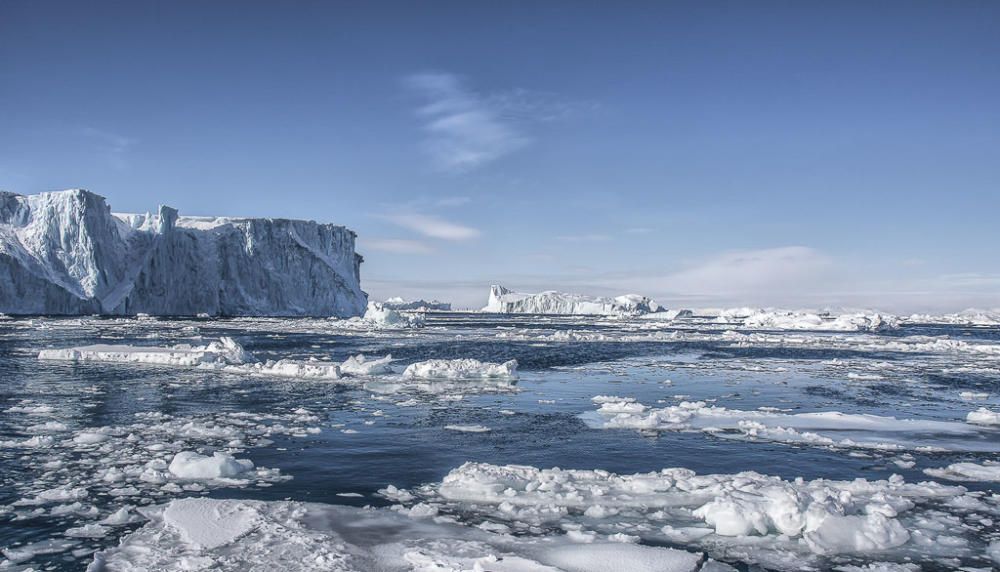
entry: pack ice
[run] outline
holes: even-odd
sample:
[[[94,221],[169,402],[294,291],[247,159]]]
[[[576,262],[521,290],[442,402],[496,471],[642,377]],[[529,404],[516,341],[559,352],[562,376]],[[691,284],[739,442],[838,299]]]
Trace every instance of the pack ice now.
[[[360,255],[355,253],[355,233],[345,227],[300,220],[260,218],[180,217],[174,208],[161,206],[157,215],[114,214],[103,197],[84,190],[71,190],[26,196],[0,191],[0,312],[11,314],[49,314],[256,315],[308,315],[350,317],[364,313],[367,295],[360,289]]]
[[[484,312],[514,314],[520,313],[541,314],[594,315],[638,315],[666,311],[666,309],[650,298],[634,294],[629,294],[611,298],[594,297],[550,291],[534,294],[517,293],[499,285],[492,285],[487,305],[481,310]]]

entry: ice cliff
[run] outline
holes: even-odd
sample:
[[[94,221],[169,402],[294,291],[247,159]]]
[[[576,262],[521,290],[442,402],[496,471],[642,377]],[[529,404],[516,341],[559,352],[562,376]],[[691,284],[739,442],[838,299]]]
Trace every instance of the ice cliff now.
[[[483,308],[482,312],[503,313],[564,314],[589,315],[637,315],[663,311],[667,309],[649,298],[633,294],[624,295],[613,298],[600,298],[550,291],[534,294],[517,293],[498,285],[492,285],[487,306]]]
[[[364,313],[367,295],[360,289],[360,255],[355,253],[355,233],[345,227],[288,219],[181,217],[174,208],[162,206],[157,215],[114,214],[103,197],[81,189],[26,196],[0,191],[0,312],[11,314],[114,314],[191,315],[203,313],[215,315],[305,315],[351,317]]]

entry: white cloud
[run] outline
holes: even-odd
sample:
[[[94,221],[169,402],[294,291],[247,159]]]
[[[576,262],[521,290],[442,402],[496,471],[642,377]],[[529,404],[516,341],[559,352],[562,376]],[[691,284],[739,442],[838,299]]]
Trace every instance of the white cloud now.
[[[458,241],[468,240],[476,238],[482,233],[477,229],[452,222],[431,215],[411,213],[407,214],[386,215],[383,218],[396,225],[419,233],[425,236],[447,240]]]
[[[445,171],[460,172],[477,168],[511,153],[527,145],[531,140],[501,115],[496,98],[484,97],[467,89],[460,78],[450,73],[423,73],[405,77],[405,85],[425,99],[426,103],[418,109],[418,115],[424,121],[423,128],[427,135],[425,147],[437,167]]]
[[[361,241],[359,246],[361,251],[368,249],[385,252],[405,254],[428,254],[434,251],[429,246],[419,241],[404,239],[370,239]]]

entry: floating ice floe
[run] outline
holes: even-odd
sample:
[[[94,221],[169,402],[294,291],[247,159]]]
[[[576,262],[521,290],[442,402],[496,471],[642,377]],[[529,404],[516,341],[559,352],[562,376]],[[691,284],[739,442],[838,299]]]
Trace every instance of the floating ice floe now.
[[[500,363],[483,362],[473,359],[467,358],[451,360],[435,359],[410,364],[403,372],[403,377],[407,379],[444,380],[499,378],[516,380],[518,363],[515,359]]]
[[[596,412],[582,414],[582,419],[593,427],[608,429],[632,429],[646,431],[703,431],[727,437],[827,447],[896,450],[1000,452],[1000,432],[956,421],[904,419],[866,414],[849,414],[835,411],[791,414],[764,410],[740,410],[711,405],[703,401],[681,403],[661,408],[651,408],[628,398],[597,396],[592,400],[600,406]]]
[[[985,408],[980,408],[967,414],[967,422],[969,423],[981,425],[993,425],[1000,426],[1000,412],[995,412]]]
[[[457,515],[465,522],[489,524],[489,528],[530,535],[556,527],[572,532],[578,538],[635,537],[645,543],[668,543],[707,551],[712,558],[746,562],[783,570],[800,570],[806,567],[825,567],[832,563],[848,564],[856,557],[869,562],[868,553],[895,562],[981,557],[985,548],[981,521],[982,515],[1000,515],[998,500],[959,487],[930,482],[912,484],[895,475],[886,480],[787,480],[754,472],[702,475],[686,469],[674,468],[625,476],[601,470],[540,469],[528,466],[467,463],[449,473],[442,482],[410,490],[383,490],[384,495],[407,506],[423,505],[437,513]]]
[[[340,365],[341,372],[349,375],[360,376],[369,376],[381,374],[389,374],[393,372],[391,364],[393,361],[391,354],[381,358],[370,358],[360,353],[359,355],[350,357]]]
[[[120,545],[97,554],[88,571],[117,570],[148,570],[177,571],[219,567],[231,570],[281,570],[293,563],[296,570],[342,572],[381,569],[419,572],[472,571],[519,572],[604,572],[615,569],[633,572],[712,572],[731,569],[711,567],[702,554],[667,548],[637,545],[591,538],[589,543],[578,543],[572,535],[519,538],[453,523],[420,510],[403,514],[383,509],[369,509],[282,501],[220,500],[201,498],[187,498],[141,510],[150,522],[124,538]]]
[[[996,482],[1000,481],[1000,463],[996,462],[987,461],[982,464],[967,462],[955,463],[942,468],[926,468],[923,472],[931,476],[950,480],[963,481]]]
[[[386,327],[405,328],[422,326],[424,322],[424,317],[420,314],[405,314],[391,307],[385,305],[381,303],[372,301],[368,303],[367,309],[362,320],[378,327]]]
[[[60,349],[42,350],[38,357],[42,360],[57,360],[79,362],[105,362],[164,365],[205,369],[237,374],[310,380],[339,380],[342,373],[358,376],[392,373],[391,356],[369,359],[361,354],[350,357],[341,364],[321,361],[314,359],[303,361],[286,359],[252,362],[253,357],[231,338],[225,337],[202,347],[183,344],[167,347],[149,347],[125,345],[97,345]]]
[[[237,459],[227,453],[217,452],[210,456],[202,455],[189,451],[181,451],[174,456],[168,467],[169,472],[176,477],[183,479],[201,480],[235,478],[254,469],[254,465],[252,461],[244,459]]]
[[[169,347],[149,347],[125,345],[93,345],[61,349],[46,349],[39,352],[38,358],[42,360],[56,360],[78,362],[102,362],[135,363],[193,367],[204,366],[220,366],[230,364],[242,364],[253,358],[231,337],[222,337],[219,341],[210,343],[204,346],[193,346],[186,343]]]

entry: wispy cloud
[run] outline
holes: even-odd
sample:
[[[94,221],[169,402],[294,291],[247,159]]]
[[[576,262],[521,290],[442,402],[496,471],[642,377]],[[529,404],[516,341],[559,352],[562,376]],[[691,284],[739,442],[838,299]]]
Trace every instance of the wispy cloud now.
[[[87,126],[80,128],[79,133],[84,137],[95,143],[99,153],[104,156],[111,166],[117,169],[125,169],[128,165],[127,158],[127,154],[138,141],[138,140],[115,133]]]
[[[524,147],[529,141],[528,137],[521,133],[509,122],[504,120],[488,99],[469,90],[456,75],[445,73],[423,73],[405,77],[405,85],[426,101],[416,112],[423,121],[423,128],[427,135],[425,147],[439,169],[450,171],[467,171],[491,162]]]
[[[416,111],[426,135],[424,146],[437,168],[449,172],[466,172],[490,163],[529,145],[534,140],[528,133],[532,125],[564,119],[579,110],[589,110],[598,106],[592,103],[568,101],[550,93],[545,93],[519,88],[489,93],[480,93],[470,89],[462,78],[453,73],[416,73],[404,78],[404,85],[424,102]]]
[[[433,252],[432,248],[420,241],[404,239],[371,239],[362,241],[360,245],[361,250],[369,249],[378,251],[402,254],[429,254]]]
[[[480,236],[481,232],[477,229],[430,215],[413,213],[384,215],[384,219],[396,225],[419,233],[428,237],[456,241],[470,240]]]

